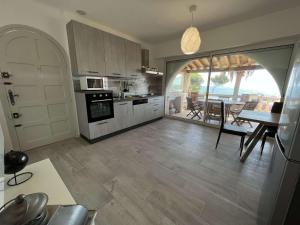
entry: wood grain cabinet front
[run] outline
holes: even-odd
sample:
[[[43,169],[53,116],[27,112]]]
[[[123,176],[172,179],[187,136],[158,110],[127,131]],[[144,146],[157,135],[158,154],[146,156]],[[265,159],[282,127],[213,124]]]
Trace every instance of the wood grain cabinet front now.
[[[75,21],[72,21],[67,24],[67,28],[69,47],[71,62],[72,71],[73,75],[86,75],[105,76],[106,72],[105,52],[104,39],[104,32],[95,28],[86,25]]]

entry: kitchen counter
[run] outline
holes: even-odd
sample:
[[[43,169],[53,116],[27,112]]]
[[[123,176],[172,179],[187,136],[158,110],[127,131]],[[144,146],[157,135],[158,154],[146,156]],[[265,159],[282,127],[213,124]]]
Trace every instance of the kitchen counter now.
[[[116,102],[122,102],[131,101],[139,99],[148,98],[148,99],[151,98],[160,97],[163,95],[148,95],[150,96],[141,97],[143,96],[139,97],[123,98],[115,98],[113,99],[115,103]]]

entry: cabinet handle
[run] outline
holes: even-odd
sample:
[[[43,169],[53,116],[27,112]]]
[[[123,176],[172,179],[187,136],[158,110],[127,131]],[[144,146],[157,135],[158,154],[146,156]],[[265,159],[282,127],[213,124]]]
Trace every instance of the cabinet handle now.
[[[103,122],[101,123],[96,124],[98,125],[102,125],[107,123],[109,122]]]
[[[114,75],[122,75],[119,73],[111,73]]]
[[[121,103],[118,105],[127,105],[129,103]]]
[[[158,109],[154,109],[153,111],[158,111]]]
[[[131,76],[136,77],[139,75],[133,74],[131,74]]]
[[[89,71],[91,70],[87,71],[88,73],[99,74],[99,72],[95,71]]]

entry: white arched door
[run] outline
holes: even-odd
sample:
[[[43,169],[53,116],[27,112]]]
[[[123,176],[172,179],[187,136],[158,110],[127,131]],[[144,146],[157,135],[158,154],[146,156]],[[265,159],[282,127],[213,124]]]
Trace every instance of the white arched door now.
[[[2,101],[11,132],[12,140],[18,142],[19,150],[26,150],[74,136],[75,132],[73,111],[70,86],[70,80],[68,72],[67,62],[61,49],[51,38],[40,32],[22,29],[12,29],[0,35],[0,60]]]

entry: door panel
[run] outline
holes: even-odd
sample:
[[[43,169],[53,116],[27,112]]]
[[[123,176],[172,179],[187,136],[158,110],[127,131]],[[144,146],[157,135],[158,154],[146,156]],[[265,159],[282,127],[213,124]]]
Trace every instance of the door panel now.
[[[45,96],[47,101],[59,101],[63,100],[66,96],[64,87],[61,85],[53,85],[49,86],[46,86],[45,89]]]
[[[41,66],[40,71],[41,69],[41,75],[44,83],[45,83],[49,84],[50,82],[53,83],[59,83],[63,82],[64,79],[63,78],[64,75],[63,72],[59,66],[55,66],[43,65],[45,66]]]
[[[67,77],[67,66],[63,54],[53,41],[41,35],[40,33],[13,30],[0,37],[0,61],[1,71],[7,71],[12,75],[4,80],[11,84],[3,86],[6,96],[2,96],[1,99],[9,102],[5,105],[10,108],[5,109],[7,117],[7,121],[13,125],[19,125],[14,129],[17,137],[12,139],[19,141],[20,150],[26,150],[74,136],[74,126],[71,103],[69,80]],[[8,90],[12,91],[10,97],[15,101],[14,105],[10,104]]]
[[[14,95],[18,95],[13,99],[15,99],[16,105],[15,107],[31,105],[37,105],[42,104],[44,97],[43,99],[43,94],[41,88],[42,87],[30,85],[21,85],[23,86],[16,85],[12,85],[15,87],[11,90],[13,90]]]
[[[14,33],[10,34],[3,38],[3,44],[6,46],[3,46],[4,51],[3,52],[7,62],[29,63],[35,63],[38,57],[37,55],[35,39],[33,38],[31,33],[23,34],[18,34],[18,32],[12,32]]]
[[[57,103],[59,104],[54,104],[48,105],[48,112],[50,120],[58,120],[64,118],[66,118],[66,115],[68,115],[67,107],[65,103]]]

